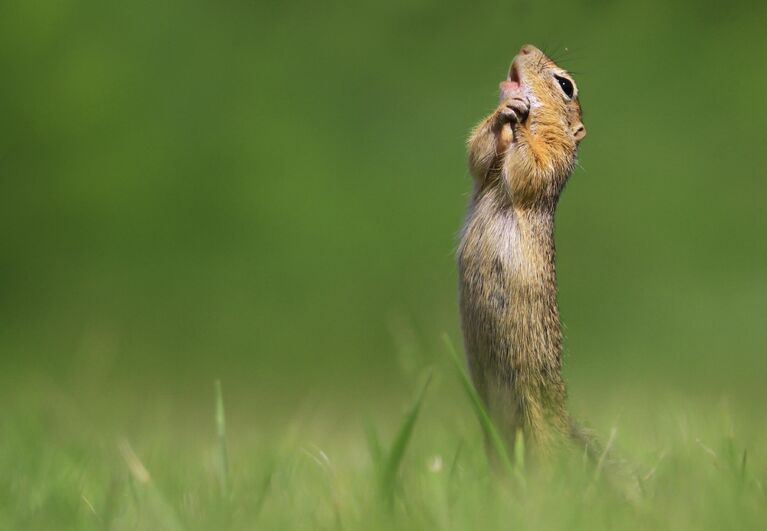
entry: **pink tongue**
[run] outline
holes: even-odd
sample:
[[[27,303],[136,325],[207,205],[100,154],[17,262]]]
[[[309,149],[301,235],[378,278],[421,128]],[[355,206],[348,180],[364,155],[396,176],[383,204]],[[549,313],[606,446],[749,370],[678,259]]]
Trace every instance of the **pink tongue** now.
[[[510,80],[506,79],[508,80],[505,80],[500,83],[500,87],[502,91],[507,91],[514,90],[519,88],[519,82]]]
[[[518,81],[513,81],[508,79],[501,82],[499,86],[500,91],[500,100],[506,100],[510,95],[512,93],[519,89],[520,85]]]

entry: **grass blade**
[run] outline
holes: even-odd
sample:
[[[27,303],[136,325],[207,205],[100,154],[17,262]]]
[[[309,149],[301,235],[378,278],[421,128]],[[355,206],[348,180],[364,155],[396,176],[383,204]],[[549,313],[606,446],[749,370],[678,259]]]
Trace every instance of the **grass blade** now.
[[[371,419],[369,417],[365,419],[365,429],[366,439],[376,473],[381,473],[382,468],[382,464],[384,460],[384,453],[377,430]]]
[[[617,433],[617,427],[612,427],[608,440],[605,446],[597,463],[592,482],[592,484],[596,483],[600,477],[606,461],[608,455],[611,449],[616,437]]]
[[[443,338],[452,361],[456,369],[459,374],[462,385],[470,401],[473,410],[480,423],[481,426],[497,455],[506,473],[511,477],[517,477],[524,486],[524,477],[520,473],[515,473],[515,469],[509,456],[506,443],[499,433],[486,410],[482,401],[464,368],[463,364],[458,355],[448,335],[444,333]]]
[[[393,502],[397,473],[411,437],[427,389],[430,383],[433,374],[430,369],[427,375],[408,411],[395,438],[381,470],[381,481],[382,495],[390,507]]]
[[[254,521],[260,514],[266,501],[272,487],[273,479],[275,474],[276,464],[271,462],[258,487],[252,512],[252,517]]]
[[[217,459],[220,486],[222,495],[226,496],[228,492],[229,480],[229,468],[227,446],[226,430],[225,413],[223,399],[222,388],[220,380],[214,381],[215,395],[215,421],[218,440]]]
[[[516,471],[521,474],[524,472],[525,466],[525,448],[524,437],[522,431],[518,429],[515,436],[513,455],[514,453],[514,466]]]
[[[154,483],[149,473],[126,439],[120,439],[118,443],[118,449],[123,458],[130,473],[130,481],[137,512],[146,507],[158,528],[171,531],[182,531],[183,527],[176,512]]]

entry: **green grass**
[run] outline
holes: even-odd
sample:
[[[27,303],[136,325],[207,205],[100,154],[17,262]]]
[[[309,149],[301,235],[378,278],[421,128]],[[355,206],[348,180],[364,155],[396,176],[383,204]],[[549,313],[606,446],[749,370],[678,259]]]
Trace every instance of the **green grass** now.
[[[395,393],[386,397],[369,397],[367,421],[354,405],[326,403],[275,415],[252,406],[269,402],[228,403],[225,425],[222,388],[217,383],[206,408],[172,399],[149,409],[105,393],[98,407],[74,394],[57,394],[54,389],[31,388],[18,396],[26,399],[3,411],[0,450],[0,529],[167,529],[172,530],[287,529],[763,529],[767,522],[767,463],[763,452],[767,431],[757,413],[749,418],[744,409],[719,400],[669,400],[651,393],[642,401],[626,391],[620,419],[611,418],[616,400],[595,400],[586,406],[606,440],[634,463],[641,479],[642,495],[631,504],[580,453],[557,456],[548,468],[524,471],[521,446],[517,445],[507,465],[488,462],[482,432],[483,416],[454,366],[439,366],[413,382],[413,398]]]

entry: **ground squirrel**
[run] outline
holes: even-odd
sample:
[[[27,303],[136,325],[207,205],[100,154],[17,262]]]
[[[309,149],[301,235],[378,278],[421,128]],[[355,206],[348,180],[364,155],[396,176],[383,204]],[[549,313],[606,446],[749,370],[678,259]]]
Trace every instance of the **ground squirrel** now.
[[[554,216],[559,196],[575,165],[578,145],[587,133],[582,122],[578,91],[572,77],[533,45],[524,45],[513,61],[507,79],[500,83],[500,106],[473,129],[468,144],[470,170],[474,180],[474,188],[458,251],[461,320],[469,368],[474,383],[498,428],[510,441],[520,429],[533,453],[547,452],[569,437],[580,437],[566,410],[566,389],[561,374],[562,335],[557,300],[554,240]]]

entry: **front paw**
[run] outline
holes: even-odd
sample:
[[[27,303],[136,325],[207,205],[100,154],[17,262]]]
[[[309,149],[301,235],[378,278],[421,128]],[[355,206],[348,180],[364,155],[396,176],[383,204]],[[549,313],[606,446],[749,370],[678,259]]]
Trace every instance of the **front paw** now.
[[[530,105],[528,99],[521,95],[515,95],[503,101],[498,110],[499,120],[503,123],[523,123],[529,114]]]

